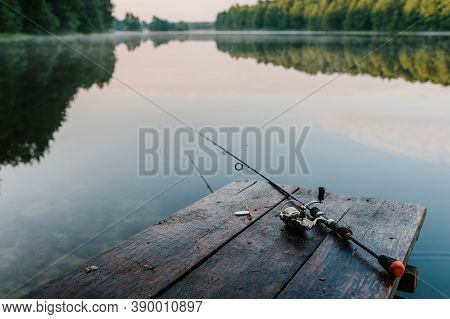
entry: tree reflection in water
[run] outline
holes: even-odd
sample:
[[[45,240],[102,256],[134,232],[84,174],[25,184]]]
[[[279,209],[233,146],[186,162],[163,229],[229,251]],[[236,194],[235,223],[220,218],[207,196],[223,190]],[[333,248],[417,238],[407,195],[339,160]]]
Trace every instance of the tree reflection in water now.
[[[89,38],[81,38],[70,41],[70,45],[102,66],[107,72],[103,70],[60,43],[50,40],[14,42],[0,43],[0,125],[2,129],[0,135],[0,165],[27,163],[42,158],[47,150],[55,132],[59,129],[66,116],[66,111],[79,88],[87,89],[95,85],[101,87],[110,81],[116,62],[114,50],[118,44],[124,43],[129,51],[135,50],[141,43],[150,39],[156,47],[175,41],[216,41],[218,50],[225,52],[234,58],[244,58],[255,59],[258,63],[271,64],[293,69],[310,74],[331,74],[343,72],[354,75],[367,75],[389,79],[401,78],[413,82],[430,82],[447,86],[450,82],[449,74],[450,64],[450,41],[448,37],[432,36],[408,36],[402,37],[372,52],[387,40],[384,36],[288,35],[282,36],[266,35],[260,36],[256,35],[248,36],[212,34],[193,34],[143,35],[124,35]]]

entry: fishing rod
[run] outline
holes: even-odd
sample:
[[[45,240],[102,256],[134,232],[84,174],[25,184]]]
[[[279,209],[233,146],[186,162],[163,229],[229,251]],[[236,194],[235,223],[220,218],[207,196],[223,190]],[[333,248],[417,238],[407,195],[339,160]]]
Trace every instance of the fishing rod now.
[[[238,161],[235,165],[235,170],[240,171],[245,167],[255,173],[269,183],[273,187],[289,199],[282,206],[280,217],[287,226],[292,228],[304,230],[310,230],[318,224],[323,224],[338,235],[339,238],[345,241],[351,241],[376,258],[378,262],[386,272],[395,277],[401,277],[405,271],[405,265],[401,261],[385,255],[379,254],[372,248],[355,237],[350,228],[338,225],[338,223],[332,219],[327,217],[319,208],[312,205],[324,203],[326,189],[323,187],[319,187],[318,200],[311,201],[306,204],[293,194],[288,192],[257,170],[207,136],[196,130],[199,135],[210,142],[215,146],[220,149],[226,154]],[[282,208],[289,202],[293,202],[295,207]]]

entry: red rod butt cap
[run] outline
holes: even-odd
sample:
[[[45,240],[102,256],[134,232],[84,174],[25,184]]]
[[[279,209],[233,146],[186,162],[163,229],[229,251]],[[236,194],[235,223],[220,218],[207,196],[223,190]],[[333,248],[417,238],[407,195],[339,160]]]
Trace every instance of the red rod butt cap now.
[[[400,277],[404,274],[405,270],[405,265],[400,261],[394,261],[389,267],[389,272],[396,277]]]
[[[405,265],[400,261],[388,256],[384,255],[381,255],[377,257],[380,264],[391,276],[400,277],[404,274],[405,270]]]

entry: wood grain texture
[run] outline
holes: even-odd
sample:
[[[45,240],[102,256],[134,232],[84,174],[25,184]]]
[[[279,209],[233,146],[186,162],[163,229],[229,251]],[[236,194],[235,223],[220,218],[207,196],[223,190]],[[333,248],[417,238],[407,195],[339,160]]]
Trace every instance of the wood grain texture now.
[[[308,232],[293,231],[286,228],[279,217],[280,210],[281,204],[227,244],[214,255],[159,297],[164,298],[274,298],[326,237],[327,231],[325,227],[318,227]],[[346,196],[331,194],[322,208],[328,212],[331,218],[338,220],[346,213],[353,201]],[[317,192],[303,189],[297,191],[298,197],[306,202],[317,198]]]
[[[360,248],[353,244],[340,241],[334,235],[330,234],[280,294],[278,298],[392,298],[399,280],[390,278],[374,258]],[[369,199],[359,199],[344,217],[339,224],[349,226],[353,231],[354,235],[381,253],[406,261],[411,253],[426,214],[426,209],[418,205],[389,202],[367,198]]]
[[[393,297],[399,280],[394,280],[387,275],[374,258],[355,245],[340,241],[322,225],[308,232],[288,230],[279,218],[279,211],[285,197],[265,182],[239,181],[231,184],[176,213],[166,220],[148,228],[116,247],[57,279],[31,292],[26,298],[266,298],[384,298]],[[381,253],[406,261],[411,253],[426,215],[426,209],[418,205],[398,203],[369,198],[355,198],[329,193],[323,204],[318,205],[327,215],[343,225],[351,227],[355,236]],[[289,192],[297,191],[298,196],[306,201],[316,198],[318,192],[290,186],[283,186]],[[246,201],[253,212],[253,218],[234,216],[235,211],[246,210]],[[91,265],[99,266],[98,270],[86,274],[85,267]]]
[[[171,216],[166,220],[143,231],[111,250],[95,258],[63,276],[44,285],[28,294],[26,298],[153,298],[198,264],[213,254],[225,244],[281,202],[285,197],[265,182],[241,181],[229,185]],[[245,199],[254,211],[252,219],[234,216],[233,212],[246,209]],[[97,265],[99,270],[89,273],[84,272],[87,265]],[[297,187],[287,186],[284,189],[292,193]]]

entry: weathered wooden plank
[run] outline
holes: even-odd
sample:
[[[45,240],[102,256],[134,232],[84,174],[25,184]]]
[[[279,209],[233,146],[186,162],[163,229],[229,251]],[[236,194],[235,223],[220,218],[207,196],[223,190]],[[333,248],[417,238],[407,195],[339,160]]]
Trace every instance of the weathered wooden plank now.
[[[279,218],[279,214],[282,204],[275,208],[222,248],[218,252],[160,296],[162,298],[274,298],[289,281],[303,264],[326,237],[327,231],[325,227],[318,227],[308,232],[300,232],[287,229]],[[329,194],[322,207],[333,219],[338,220],[345,214],[354,200],[345,195]],[[317,191],[301,189],[297,191],[298,197],[306,202],[317,198]]]
[[[296,275],[278,297],[283,298],[384,298],[393,297],[399,279],[394,280],[386,274],[376,260],[354,244],[346,243],[339,240],[334,235],[330,234]],[[426,209],[418,205],[404,204],[369,199],[365,201],[360,201],[345,215],[339,224],[350,226],[356,236],[382,253],[404,261],[408,259],[425,217]]]
[[[155,296],[212,254],[283,200],[284,196],[264,182],[238,182],[229,185],[173,215],[165,221],[150,227],[111,250],[82,265],[70,273],[50,282],[27,295],[28,298],[146,298]],[[252,219],[233,216],[234,211],[245,209],[245,198],[254,211]],[[86,274],[85,269],[86,265],[97,265],[99,270]],[[288,186],[284,188],[290,192],[295,191],[296,187]]]

